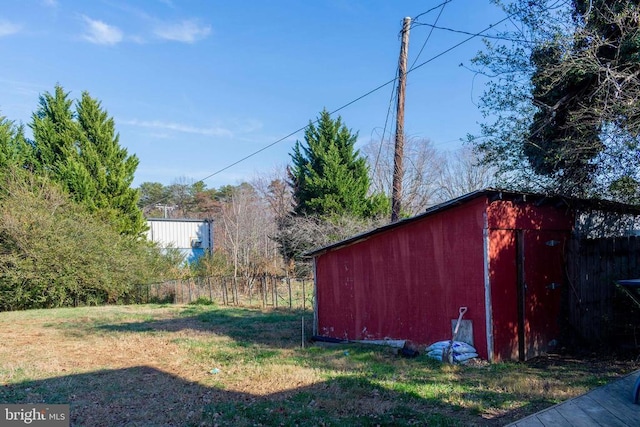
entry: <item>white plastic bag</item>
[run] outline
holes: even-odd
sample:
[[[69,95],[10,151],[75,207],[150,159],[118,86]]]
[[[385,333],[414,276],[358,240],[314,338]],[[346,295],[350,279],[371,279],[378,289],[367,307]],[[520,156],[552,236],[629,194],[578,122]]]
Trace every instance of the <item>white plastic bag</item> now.
[[[476,349],[472,346],[466,343],[458,341],[454,341],[451,349],[453,353],[461,354],[470,353],[477,353]],[[440,341],[432,344],[426,348],[425,352],[428,353],[432,351],[439,350],[441,353],[443,349],[448,349],[451,344],[450,339],[445,341]]]

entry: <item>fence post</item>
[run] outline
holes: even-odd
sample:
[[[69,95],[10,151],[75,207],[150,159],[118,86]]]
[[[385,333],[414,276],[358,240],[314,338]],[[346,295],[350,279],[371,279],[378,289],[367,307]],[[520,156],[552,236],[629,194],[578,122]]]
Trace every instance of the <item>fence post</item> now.
[[[278,305],[277,297],[278,299],[277,291],[277,287],[278,281],[276,278],[273,283],[273,303],[275,308],[279,307],[278,306],[277,303]]]
[[[226,281],[225,277],[223,277],[221,278],[222,282],[222,291],[223,303],[224,305],[228,305],[228,299],[227,294]]]
[[[290,277],[287,276],[287,279],[286,279],[288,287],[289,299],[289,308],[292,309],[292,294],[291,281]]]
[[[305,284],[305,280],[303,277],[302,282],[302,307],[304,311],[306,308],[306,297]]]
[[[207,282],[209,290],[210,301],[213,303],[214,301],[212,292],[211,277],[209,276],[207,276]]]
[[[233,290],[232,288],[234,300],[234,305],[238,306],[238,283],[237,278],[234,274],[233,283],[232,282]]]
[[[174,304],[177,304],[178,302],[177,285],[177,280],[175,280],[173,281],[174,285]]]

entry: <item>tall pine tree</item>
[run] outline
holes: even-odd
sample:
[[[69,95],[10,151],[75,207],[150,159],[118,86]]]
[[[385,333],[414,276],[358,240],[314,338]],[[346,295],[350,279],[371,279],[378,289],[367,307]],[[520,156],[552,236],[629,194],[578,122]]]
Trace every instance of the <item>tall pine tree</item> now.
[[[353,133],[342,123],[340,116],[334,121],[326,110],[323,110],[315,125],[312,121],[305,131],[305,145],[297,141],[291,154],[292,164],[289,170],[290,183],[292,186],[295,205],[294,210],[295,214],[323,217],[348,215],[363,218],[371,217],[384,213],[388,208],[388,200],[382,195],[370,196],[369,191],[370,183],[366,161],[354,147],[358,135]]]
[[[85,168],[93,178],[97,202],[99,209],[110,209],[115,214],[114,218],[121,232],[129,231],[136,235],[145,228],[145,222],[138,204],[139,192],[131,187],[135,172],[139,163],[137,156],[128,154],[127,150],[119,145],[119,135],[115,130],[115,122],[101,106],[100,102],[92,97],[85,91],[77,105],[77,120],[80,130],[82,159]]]
[[[32,115],[32,122],[30,126],[33,131],[37,172],[48,172],[55,178],[74,151],[78,150],[78,129],[73,117],[72,106],[73,102],[60,85],[56,85],[53,95],[47,92],[40,96],[38,109]]]
[[[119,146],[119,136],[115,131],[115,123],[101,107],[101,103],[85,92],[76,104],[76,112],[72,112],[72,102],[61,86],[57,85],[53,94],[46,93],[40,97],[39,109],[33,115],[32,126],[38,170],[48,173],[52,179],[60,183],[72,196],[77,201],[88,207],[91,211],[109,219],[122,234],[138,235],[146,228],[142,212],[137,205],[139,196],[137,190],[130,188],[139,161],[135,155],[128,155],[127,150]]]

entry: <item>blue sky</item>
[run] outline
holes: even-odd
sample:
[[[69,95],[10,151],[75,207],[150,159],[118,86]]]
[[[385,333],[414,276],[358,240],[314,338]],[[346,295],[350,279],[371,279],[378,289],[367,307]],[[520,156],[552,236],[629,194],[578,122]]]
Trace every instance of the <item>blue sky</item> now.
[[[415,17],[442,3],[438,0],[296,0],[249,1],[197,0],[7,0],[0,12],[0,50],[3,64],[0,70],[0,114],[11,120],[28,124],[41,94],[60,83],[74,100],[85,90],[98,99],[115,121],[121,145],[140,158],[134,186],[148,180],[168,185],[179,179],[199,180],[209,176],[252,153],[307,125],[322,109],[335,110],[395,77],[400,44],[399,34],[404,16]],[[476,38],[413,71],[408,77],[405,130],[411,136],[429,138],[439,150],[455,149],[467,133],[476,133],[481,117],[474,103],[482,93],[482,81],[463,67],[481,46],[481,40]],[[381,138],[393,85],[389,85],[338,112],[348,127],[359,134],[358,146]],[[257,173],[265,173],[288,162],[292,145],[303,138],[301,131],[241,163],[205,180],[209,188],[251,179]],[[487,0],[450,0],[443,8],[437,26],[475,33],[504,18],[504,14]],[[421,64],[466,39],[467,35],[436,29],[428,40],[429,26],[414,26],[410,34],[409,63]],[[441,8],[419,17],[419,22],[435,23]]]

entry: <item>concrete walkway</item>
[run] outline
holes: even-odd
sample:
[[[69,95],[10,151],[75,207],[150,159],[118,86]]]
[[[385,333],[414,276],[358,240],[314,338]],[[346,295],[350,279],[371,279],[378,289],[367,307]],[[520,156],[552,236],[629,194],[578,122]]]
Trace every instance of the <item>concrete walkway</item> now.
[[[623,378],[589,392],[585,394],[556,405],[517,421],[508,425],[514,427],[536,427],[547,426],[552,427],[615,426],[620,427],[631,426],[636,427],[640,426],[640,404],[632,404],[632,396],[635,382],[640,375],[640,370]]]

